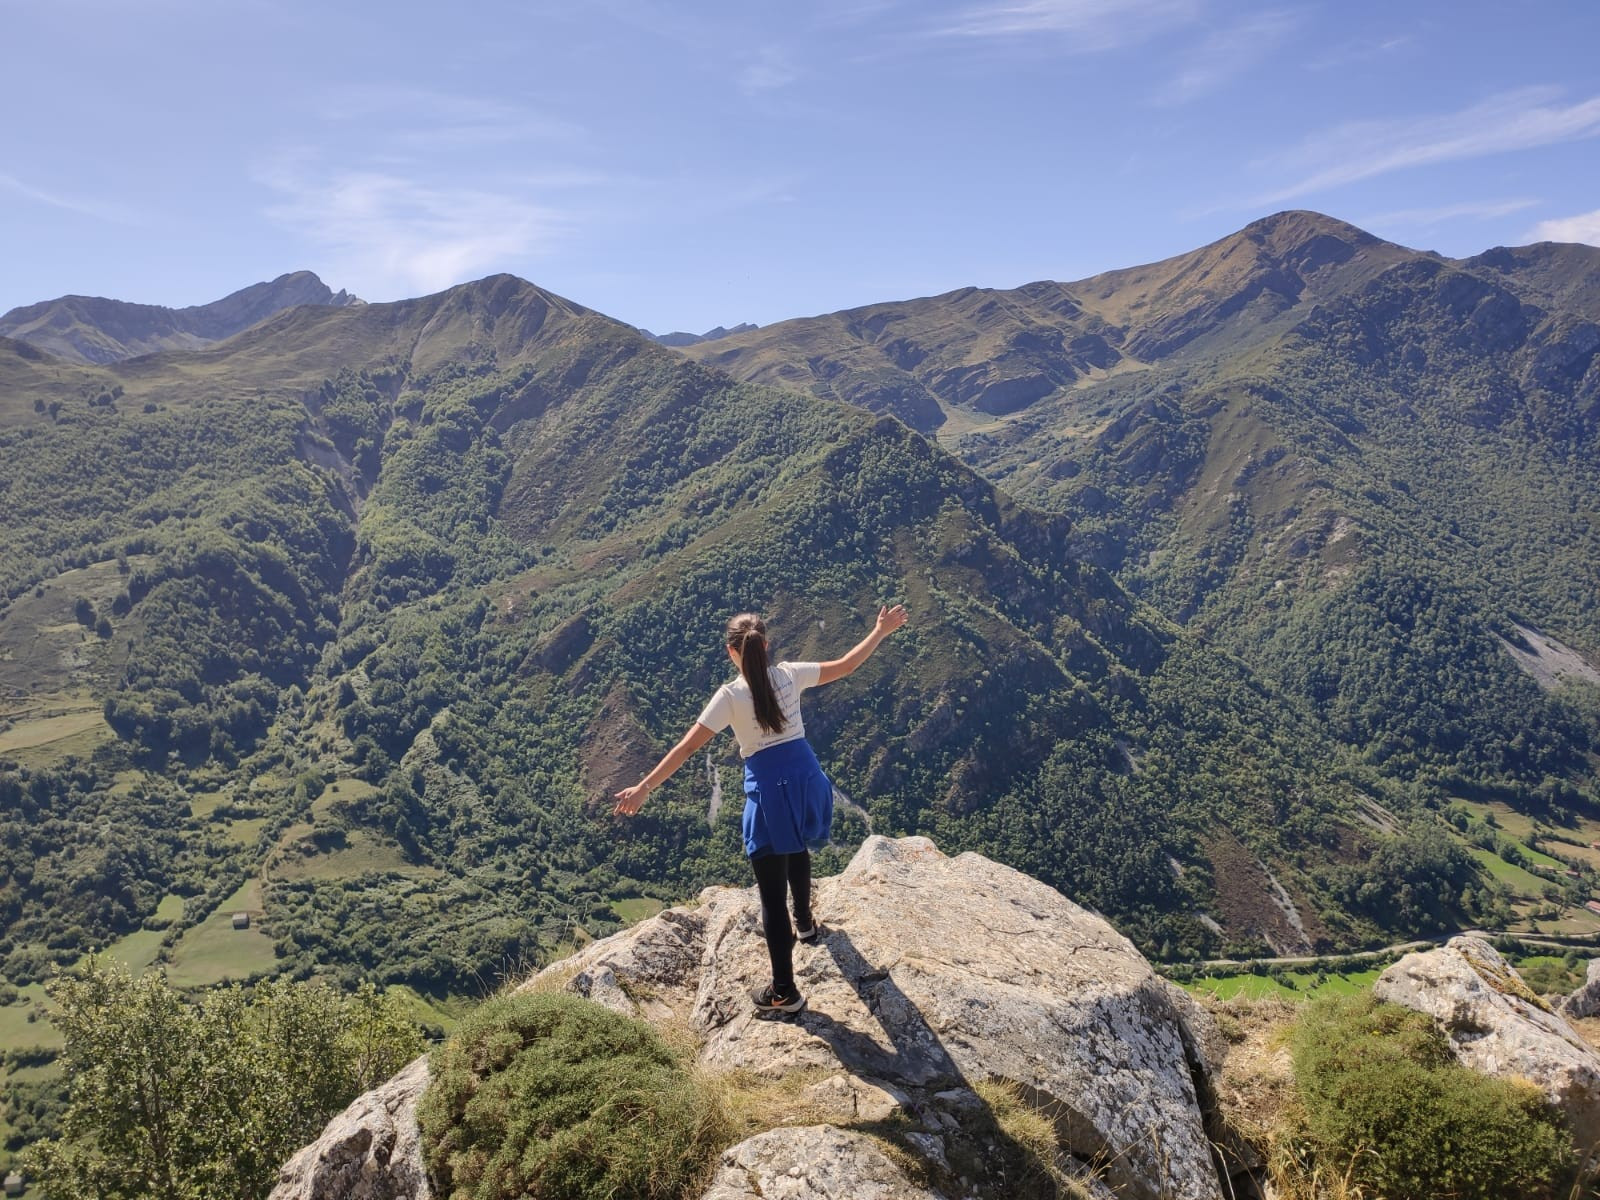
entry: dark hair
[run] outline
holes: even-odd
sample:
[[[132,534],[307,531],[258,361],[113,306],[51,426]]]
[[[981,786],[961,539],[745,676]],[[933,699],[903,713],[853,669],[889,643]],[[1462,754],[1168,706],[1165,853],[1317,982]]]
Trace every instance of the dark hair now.
[[[731,618],[727,627],[726,644],[740,654],[741,673],[749,688],[758,725],[767,733],[781,733],[786,723],[769,675],[765,622],[755,613],[744,613]]]

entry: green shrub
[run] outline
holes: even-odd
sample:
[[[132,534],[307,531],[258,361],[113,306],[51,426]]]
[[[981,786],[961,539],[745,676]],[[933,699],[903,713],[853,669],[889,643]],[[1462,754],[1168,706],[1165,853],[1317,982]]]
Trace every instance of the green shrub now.
[[[532,1195],[547,1200],[663,1198],[685,1194],[728,1140],[728,1118],[682,1056],[668,1047],[648,1024],[622,1017],[596,1004],[565,993],[509,994],[487,1002],[464,1021],[456,1038],[434,1053],[431,1083],[418,1109],[425,1157],[443,1196],[455,1200],[494,1200]]]
[[[1447,1041],[1427,1016],[1381,1002],[1370,995],[1313,1001],[1294,1030],[1292,1052],[1295,1078],[1306,1112],[1306,1134],[1312,1153],[1339,1174],[1348,1168],[1350,1181],[1387,1200],[1494,1200],[1511,1195],[1536,1200],[1569,1175],[1574,1165],[1568,1137],[1555,1111],[1533,1086],[1483,1076],[1456,1063]]]

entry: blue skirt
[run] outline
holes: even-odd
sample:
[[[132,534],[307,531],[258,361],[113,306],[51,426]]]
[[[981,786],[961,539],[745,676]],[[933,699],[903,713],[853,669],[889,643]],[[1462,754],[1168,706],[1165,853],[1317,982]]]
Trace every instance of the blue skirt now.
[[[742,826],[746,852],[751,858],[770,853],[787,854],[823,846],[830,838],[833,809],[833,789],[808,742],[802,737],[759,751],[745,760],[745,801]]]

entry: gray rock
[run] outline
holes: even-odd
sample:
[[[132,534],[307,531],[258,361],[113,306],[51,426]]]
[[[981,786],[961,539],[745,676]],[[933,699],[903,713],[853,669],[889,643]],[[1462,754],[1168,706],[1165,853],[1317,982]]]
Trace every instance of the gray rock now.
[[[945,1200],[941,1193],[916,1185],[872,1137],[826,1125],[776,1129],[752,1137],[725,1152],[718,1172],[702,1200],[929,1200]]]
[[[1057,1167],[1071,1175],[1100,1175],[1100,1191],[1134,1200],[1219,1200],[1223,1193],[1207,1137],[1203,1109],[1224,1044],[1201,1010],[1158,978],[1132,945],[1101,919],[1033,879],[974,854],[946,857],[928,839],[871,837],[840,876],[817,881],[817,910],[826,930],[820,944],[796,948],[796,975],[809,1005],[793,1018],[775,1019],[754,1013],[745,993],[767,980],[768,964],[754,889],[708,888],[696,906],[670,910],[554,964],[522,986],[564,987],[622,1012],[658,1022],[687,1022],[703,1039],[702,1066],[774,1078],[805,1069],[820,1080],[801,1089],[799,1102],[836,1124],[774,1129],[729,1150],[707,1200],[741,1197],[920,1197],[965,1190],[950,1164],[1005,1161],[1009,1135],[996,1126],[982,1094],[1000,1080],[1051,1117],[1057,1136]],[[425,1065],[404,1090],[398,1080],[354,1105],[285,1170],[285,1179],[310,1179],[305,1163],[344,1163],[334,1181],[375,1173],[347,1146],[360,1119],[378,1122],[373,1134],[404,1127],[415,1144],[414,1102],[425,1082]],[[923,1161],[931,1183],[913,1182],[873,1140],[843,1125],[898,1125],[902,1151]],[[272,1200],[311,1200],[430,1195],[418,1169],[410,1192],[279,1187]]]
[[[705,906],[707,951],[691,1021],[706,1039],[703,1058],[708,1065],[776,1075],[801,1066],[877,1077],[924,1098],[991,1079],[1008,1080],[1053,1116],[1062,1152],[1084,1162],[1104,1163],[1107,1179],[1119,1194],[1131,1197],[1213,1197],[1221,1194],[1191,1067],[1205,1064],[1199,1046],[1219,1055],[1222,1040],[1186,1026],[1186,1013],[1132,945],[1101,919],[1033,879],[972,853],[948,859],[926,838],[869,838],[842,875],[818,883],[817,909],[827,932],[819,945],[796,953],[797,980],[809,1005],[795,1020],[775,1022],[753,1015],[743,993],[766,980],[767,965],[753,895],[730,892],[709,894]]]
[[[361,1096],[327,1126],[319,1139],[296,1154],[283,1168],[268,1200],[422,1200],[431,1196],[422,1159],[415,1107],[429,1080],[426,1056],[417,1059],[385,1085]]]
[[[1514,969],[1486,940],[1471,936],[1457,936],[1440,949],[1407,955],[1383,973],[1373,987],[1377,997],[1432,1016],[1447,1036],[1459,1062],[1491,1076],[1526,1080],[1538,1087],[1565,1114],[1577,1146],[1585,1152],[1600,1142],[1600,1055],[1522,981]]]
[[[1593,959],[1588,963],[1586,982],[1558,1003],[1557,1008],[1562,1015],[1571,1019],[1581,1019],[1600,1015],[1600,959]]]

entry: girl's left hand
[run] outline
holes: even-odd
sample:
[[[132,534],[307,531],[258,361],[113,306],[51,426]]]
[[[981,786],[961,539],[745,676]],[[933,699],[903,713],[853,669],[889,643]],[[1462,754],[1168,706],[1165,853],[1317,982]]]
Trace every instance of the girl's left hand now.
[[[648,790],[640,783],[615,793],[617,801],[613,811],[615,815],[630,816],[635,815],[639,810],[648,794]]]

